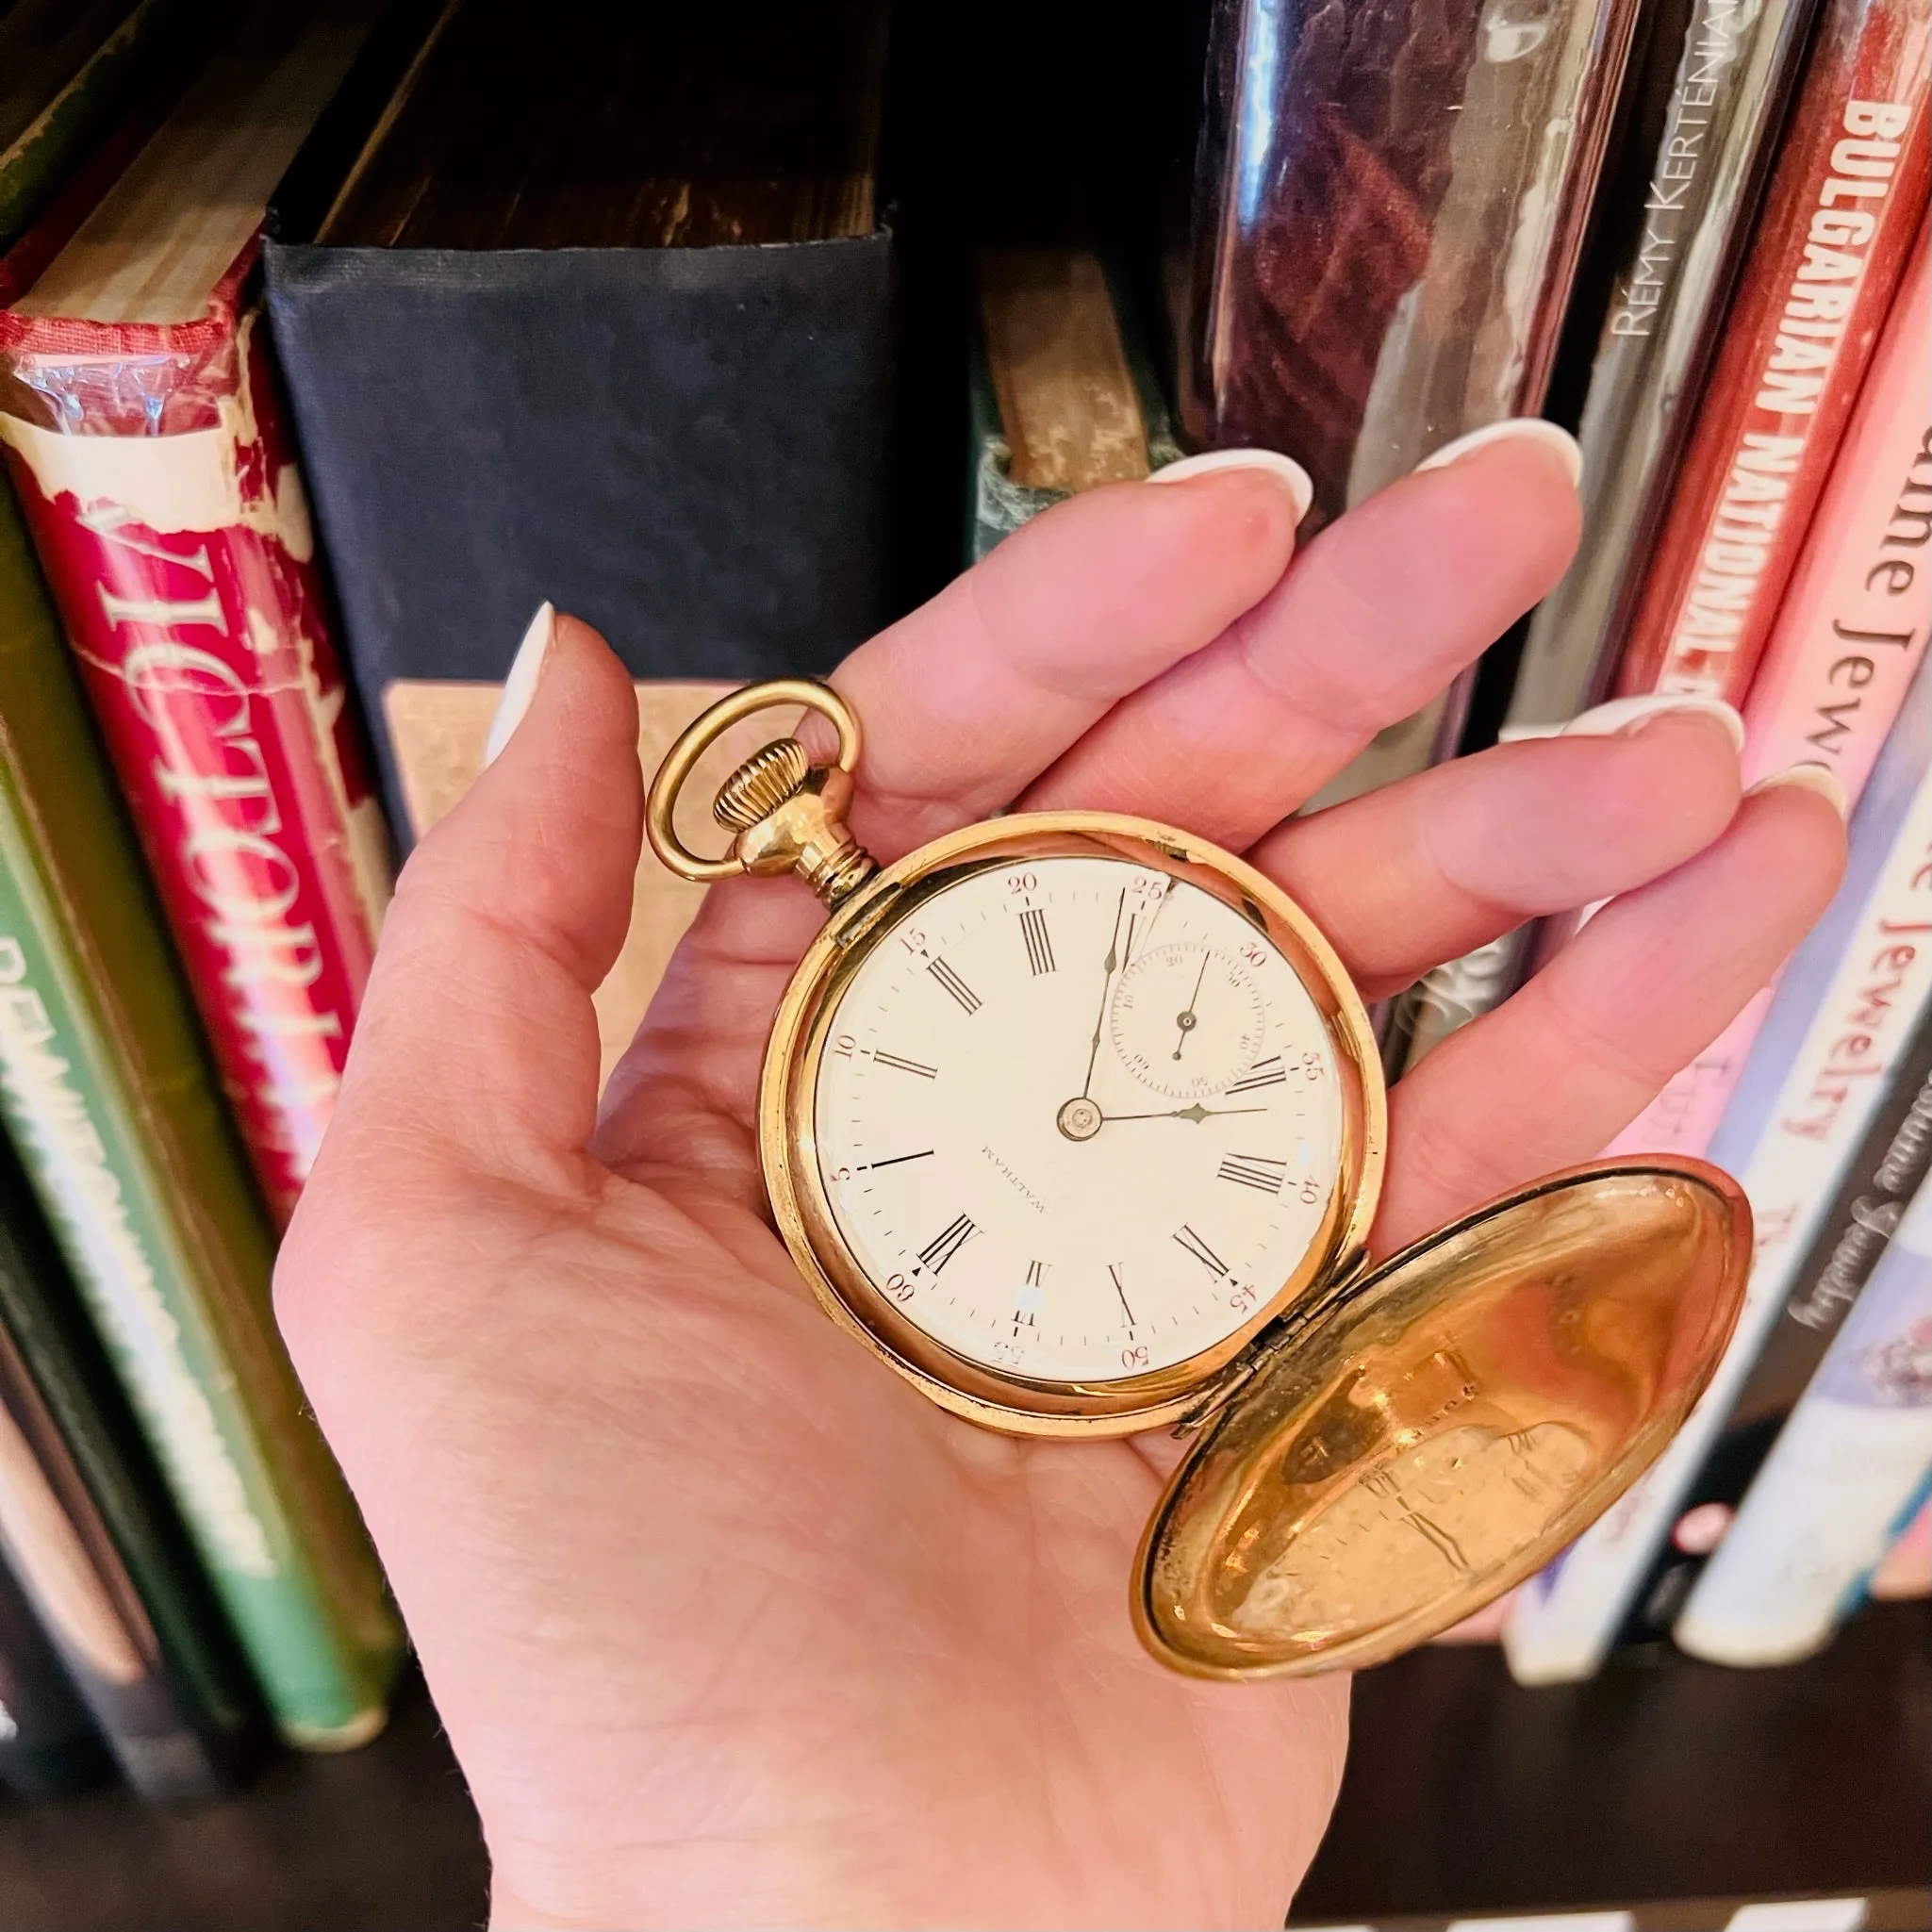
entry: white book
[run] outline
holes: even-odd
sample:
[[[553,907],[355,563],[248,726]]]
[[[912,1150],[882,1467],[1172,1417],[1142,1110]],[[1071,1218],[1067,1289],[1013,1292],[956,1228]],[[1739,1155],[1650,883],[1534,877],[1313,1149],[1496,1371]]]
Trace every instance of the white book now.
[[[1678,1645],[1694,1655],[1730,1665],[1768,1665],[1795,1660],[1819,1649],[1858,1598],[1894,1533],[1915,1508],[1932,1470],[1932,1182],[1922,1183],[1909,1210],[1761,1468],[1718,1551],[1703,1572],[1674,1629]]]
[[[1932,995],[1932,680],[1922,667],[1870,783],[1853,825],[1851,854],[1841,891],[1789,966],[1709,1154],[1743,1184],[1757,1223],[1753,1267],[1736,1332],[1705,1394],[1657,1462],[1567,1552],[1520,1593],[1504,1631],[1504,1646],[1512,1675],[1529,1684],[1585,1678],[1601,1664],[1678,1511],[1679,1503],[1729,1412],[1906,1044]]]

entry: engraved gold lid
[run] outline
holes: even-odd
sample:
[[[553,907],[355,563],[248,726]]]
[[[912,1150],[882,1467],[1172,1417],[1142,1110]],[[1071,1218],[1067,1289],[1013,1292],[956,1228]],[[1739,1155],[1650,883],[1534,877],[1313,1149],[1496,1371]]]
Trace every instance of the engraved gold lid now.
[[[1600,1513],[1676,1429],[1717,1365],[1741,1307],[1751,1252],[1750,1209],[1734,1181],[1703,1162],[1653,1159],[1600,1164],[1545,1179],[1428,1236],[1265,1344],[1249,1379],[1213,1413],[1150,1520],[1135,1572],[1133,1615],[1144,1643],[1165,1663],[1197,1676],[1295,1675],[1379,1662],[1446,1629],[1538,1569]]]

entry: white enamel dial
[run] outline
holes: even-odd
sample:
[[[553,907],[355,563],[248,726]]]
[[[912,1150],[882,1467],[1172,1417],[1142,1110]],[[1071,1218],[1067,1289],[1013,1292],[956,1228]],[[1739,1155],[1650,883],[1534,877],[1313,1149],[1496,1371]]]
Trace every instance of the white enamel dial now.
[[[924,900],[880,937],[843,992],[832,1019],[813,1108],[820,1173],[839,1232],[869,1279],[938,1344],[983,1366],[1047,1380],[1115,1381],[1189,1360],[1240,1329],[1295,1271],[1317,1235],[1339,1176],[1343,1111],[1332,1046],[1314,1002],[1289,961],[1240,914],[1194,885],[1121,860],[1065,856],[986,869]]]

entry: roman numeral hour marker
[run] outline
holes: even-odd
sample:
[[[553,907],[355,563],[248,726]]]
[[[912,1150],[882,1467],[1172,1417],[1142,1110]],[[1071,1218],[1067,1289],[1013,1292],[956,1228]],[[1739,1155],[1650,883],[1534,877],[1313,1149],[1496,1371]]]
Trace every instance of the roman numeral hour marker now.
[[[1055,961],[1043,910],[1031,909],[1021,913],[1019,920],[1031,972],[1035,977],[1055,971]]]
[[[1182,1228],[1172,1236],[1185,1250],[1217,1277],[1228,1272],[1222,1261],[1190,1226],[1183,1224]]]
[[[1231,1154],[1221,1162],[1217,1174],[1218,1179],[1271,1194],[1278,1194],[1285,1178],[1287,1164],[1285,1160]]]
[[[935,1276],[941,1273],[947,1264],[978,1230],[975,1223],[963,1213],[955,1218],[919,1252],[919,1260]]]
[[[1280,1055],[1273,1055],[1258,1063],[1245,1075],[1226,1090],[1228,1094],[1238,1094],[1286,1082],[1286,1071]]]
[[[981,999],[949,965],[941,957],[929,962],[926,970],[944,990],[951,997],[967,1015],[975,1014],[982,1005]]]

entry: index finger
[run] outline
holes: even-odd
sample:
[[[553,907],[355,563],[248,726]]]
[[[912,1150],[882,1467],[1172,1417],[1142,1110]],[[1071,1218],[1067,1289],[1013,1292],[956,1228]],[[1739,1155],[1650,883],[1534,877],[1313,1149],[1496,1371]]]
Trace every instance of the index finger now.
[[[830,680],[856,706],[867,731],[852,817],[855,832],[883,860],[1002,808],[1124,696],[1209,644],[1272,590],[1288,566],[1307,492],[1299,467],[1262,452],[1250,462],[1183,473],[1172,483],[1123,483],[1078,495],[1037,517],[924,605],[851,652]]]

